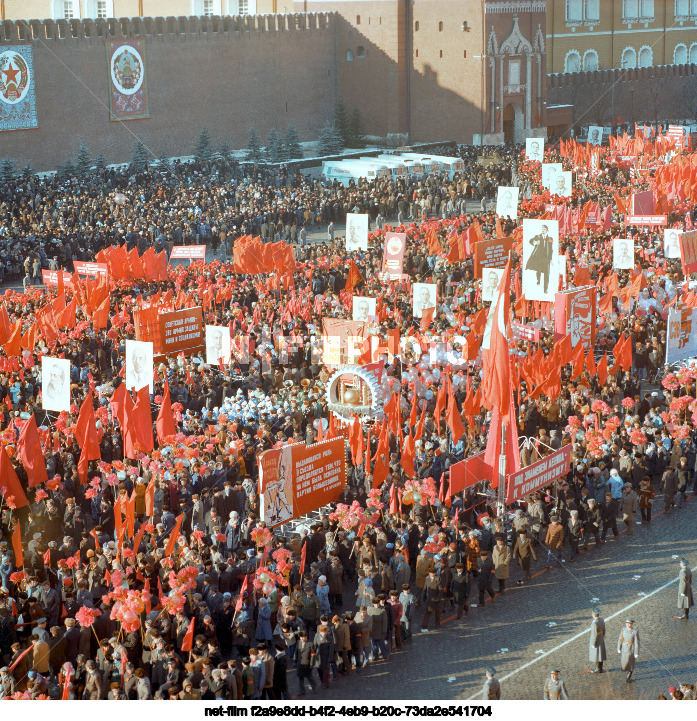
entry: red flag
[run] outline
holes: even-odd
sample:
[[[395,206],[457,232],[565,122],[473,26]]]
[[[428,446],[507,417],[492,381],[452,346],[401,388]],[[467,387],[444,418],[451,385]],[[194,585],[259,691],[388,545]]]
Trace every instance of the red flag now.
[[[92,324],[95,330],[106,328],[108,323],[110,306],[110,295],[108,295],[99,306],[94,310],[92,318]]]
[[[460,412],[457,407],[457,403],[455,399],[451,384],[449,384],[448,405],[446,412],[446,421],[451,431],[451,436],[453,443],[457,443],[465,433],[465,429],[462,420]]]
[[[510,284],[510,257],[507,262],[488,314],[482,345],[483,359],[483,367],[481,388],[482,394],[481,401],[483,406],[491,410],[497,409],[503,423],[508,416],[508,407],[511,394],[511,386],[509,354],[507,335],[510,311],[510,297],[508,289]]]
[[[246,574],[242,583],[238,598],[236,604],[235,611],[236,613],[240,611],[242,607],[244,599],[244,595],[247,591],[248,587],[248,580],[249,578]],[[305,549],[307,544],[303,545],[301,565],[300,573],[302,577],[304,569]]]
[[[69,664],[65,677],[62,693],[61,700],[69,700],[70,689],[71,677],[71,668],[73,667]],[[62,276],[62,271],[59,271],[59,278],[63,277]]]
[[[395,489],[395,484],[393,483],[390,490],[390,499],[389,510],[390,514],[397,514],[399,510],[398,505],[397,495]]]
[[[189,620],[189,628],[186,629],[186,633],[184,635],[184,639],[182,642],[182,652],[190,651],[194,643],[194,622],[197,618],[193,615],[190,622]]]
[[[15,469],[7,453],[5,446],[0,447],[0,488],[6,487],[7,491],[4,495],[6,504],[10,496],[14,497],[14,502],[15,508],[21,508],[28,505],[28,502],[16,473]]]
[[[306,559],[308,542],[304,542],[302,546],[301,552],[300,573],[301,578],[304,574],[306,563]]]
[[[94,414],[92,394],[89,391],[81,406],[75,430],[75,437],[82,449],[78,465],[78,471],[81,484],[87,483],[87,469],[89,460],[97,460],[101,458],[101,454],[97,434],[96,424]]]
[[[50,549],[49,547],[43,555],[43,559],[44,565],[46,567],[50,566],[51,556]]]
[[[19,435],[17,443],[17,454],[23,465],[26,471],[28,479],[28,487],[32,488],[48,480],[46,464],[41,445],[35,418],[33,413],[30,418],[24,425]]]
[[[345,292],[351,294],[354,288],[364,279],[358,268],[352,259],[351,262],[345,286]]]
[[[617,361],[625,372],[628,372],[631,368],[633,360],[632,349],[631,336],[628,335],[621,349],[617,355]]]
[[[169,386],[167,380],[165,380],[162,402],[156,421],[156,427],[158,443],[162,444],[165,438],[176,434],[176,426],[171,406],[171,402]]]
[[[597,365],[596,373],[601,386],[604,386],[607,380],[608,374],[608,367],[607,354],[605,353],[602,359]]]
[[[147,385],[136,392],[136,401],[133,410],[128,419],[134,440],[142,445],[142,451],[151,452],[154,448],[149,388]]]
[[[9,668],[10,675],[17,665],[18,665],[19,661],[31,651],[33,651],[34,646],[31,643],[30,646],[22,652],[12,664]]]
[[[20,524],[19,519],[17,519],[17,523],[11,537],[11,541],[15,557],[15,567],[18,568],[24,565],[23,552],[22,548]]]
[[[414,440],[410,432],[409,434],[408,432],[406,441],[401,455],[400,464],[409,478],[415,478],[414,457],[415,453]]]
[[[587,371],[591,377],[596,374],[596,366],[593,353],[593,349],[591,348],[586,356],[585,362]]]
[[[497,409],[493,409],[484,458],[484,462],[491,470],[491,488],[498,488],[499,466],[499,458],[501,454],[501,438],[502,426],[506,426],[505,452],[506,456],[506,475],[520,470],[520,460],[517,427],[512,391],[509,395],[509,402],[505,418],[498,415]]]
[[[177,516],[175,525],[170,535],[167,545],[165,549],[165,556],[167,557],[171,556],[176,544],[179,534],[181,525],[183,520],[184,515],[183,513]]]
[[[435,307],[422,309],[422,313],[420,325],[421,332],[423,333],[430,327],[433,317],[435,311]]]
[[[135,508],[136,490],[134,489],[130,498],[127,499],[126,504],[126,515],[127,533],[129,538],[133,538],[135,519]]]
[[[145,515],[149,517],[153,515],[154,505],[154,480],[150,480],[146,488],[145,497]]]

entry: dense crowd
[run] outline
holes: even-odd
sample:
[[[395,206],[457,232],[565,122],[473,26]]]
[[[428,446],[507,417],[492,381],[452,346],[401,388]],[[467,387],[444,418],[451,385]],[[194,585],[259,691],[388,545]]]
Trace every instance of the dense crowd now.
[[[484,239],[499,233],[494,211],[467,212],[467,199],[494,198],[497,186],[516,182],[522,189],[521,217],[537,216],[556,200],[540,187],[540,165],[527,162],[519,147],[505,147],[480,165],[476,148],[461,148],[467,166],[463,175],[362,182],[346,188],[290,173],[256,169],[221,179],[217,168],[185,164],[132,177],[115,171],[59,186],[53,177],[23,181],[0,190],[0,230],[6,279],[29,278],[25,292],[7,291],[3,300],[9,322],[21,321],[22,337],[57,290],[31,286],[42,268],[67,266],[113,244],[170,251],[172,245],[206,243],[221,256],[213,262],[170,267],[168,280],[120,282],[111,287],[108,327],[96,331],[79,290],[66,288],[66,302],[78,295],[75,321],[52,338],[24,344],[22,355],[0,358],[1,440],[29,502],[24,507],[3,487],[0,622],[0,698],[289,698],[289,677],[300,693],[389,658],[450,608],[458,619],[503,593],[510,578],[529,583],[535,563],[553,565],[617,534],[619,522],[631,533],[639,512],[647,533],[657,493],[666,512],[677,511],[695,488],[697,451],[692,424],[697,374],[687,368],[664,376],[659,390],[646,390],[661,370],[665,352],[666,308],[688,290],[676,262],[663,259],[659,233],[636,235],[637,267],[646,281],[640,293],[621,294],[633,284],[633,271],[619,271],[609,313],[599,320],[595,354],[598,359],[628,333],[632,348],[632,366],[601,379],[591,366],[572,379],[571,364],[563,366],[561,388],[554,398],[534,393],[529,376],[516,385],[522,466],[571,442],[572,466],[570,473],[499,514],[486,479],[449,498],[449,467],[485,448],[491,415],[475,401],[481,375],[476,342],[485,307],[472,259],[448,263],[447,237],[477,223]],[[259,514],[257,458],[262,451],[291,442],[315,442],[322,419],[330,419],[324,391],[329,372],[321,360],[322,317],[351,318],[351,293],[376,297],[378,349],[387,349],[390,331],[399,330],[400,354],[379,350],[386,367],[381,390],[398,393],[401,427],[398,434],[374,424],[363,459],[347,449],[345,486],[335,508],[325,509],[296,534],[269,532]],[[156,412],[170,393],[176,433],[128,459],[113,399],[123,380],[125,340],[134,337],[134,309],[170,290],[187,305],[204,305],[205,323],[230,326],[235,352],[228,367],[209,366],[202,355],[171,357],[156,365],[152,402]],[[236,239],[248,234],[295,243],[297,268],[291,280],[236,274],[230,260]],[[612,292],[611,232],[588,228],[562,238],[559,251],[605,293]],[[607,158],[595,174],[576,167],[573,206],[609,203],[649,184]],[[72,410],[56,415],[42,409],[40,355],[70,358]],[[555,347],[548,310],[524,308],[512,282],[516,310],[541,331],[540,342],[515,340],[511,359],[551,357]],[[33,414],[43,446],[48,481],[30,489],[17,438]],[[348,254],[331,227],[357,211],[370,213],[375,229],[369,251]],[[408,233],[404,281],[381,282],[382,240],[387,226]],[[76,423],[84,407],[95,413],[100,456],[81,477]],[[439,304],[427,330],[412,315],[411,280],[437,283]],[[466,432],[454,439],[442,414],[439,389],[447,376]],[[352,504],[380,515],[376,524],[362,528],[345,520]],[[375,463],[384,439],[389,457],[386,476],[374,481]],[[329,225],[327,242],[305,243],[307,230]],[[413,435],[413,474],[400,440]],[[362,277],[346,292],[351,261]],[[682,221],[687,210],[676,203],[669,223]],[[553,145],[547,158],[572,167]],[[425,237],[435,231],[440,251],[430,250]],[[514,234],[520,222],[507,220],[499,230]],[[19,532],[24,564],[15,563]],[[402,495],[395,508],[390,490]]]

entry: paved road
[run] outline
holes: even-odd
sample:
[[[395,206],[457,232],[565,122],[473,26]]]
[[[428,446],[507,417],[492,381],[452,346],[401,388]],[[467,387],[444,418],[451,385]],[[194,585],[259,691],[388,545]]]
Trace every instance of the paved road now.
[[[694,683],[697,676],[697,619],[678,621],[672,618],[676,613],[678,556],[686,556],[694,568],[697,564],[694,529],[697,518],[697,498],[691,498],[680,511],[656,514],[651,526],[636,526],[632,537],[622,530],[617,540],[611,540],[558,569],[542,570],[546,556],[533,567],[537,572],[530,585],[515,586],[520,570],[512,566],[512,587],[484,607],[473,609],[463,622],[448,620],[437,630],[416,634],[413,642],[388,660],[338,680],[311,696],[320,699],[468,699],[481,688],[484,667],[493,663],[502,682],[503,699],[539,699],[549,669],[558,665],[573,699],[652,699],[680,681]],[[619,668],[616,647],[619,632],[628,614],[634,618],[640,631],[641,652],[633,682],[627,685]],[[598,605],[607,621],[608,674],[589,674],[592,666],[588,661],[588,632],[592,606]],[[662,508],[662,498],[657,498],[656,509]]]

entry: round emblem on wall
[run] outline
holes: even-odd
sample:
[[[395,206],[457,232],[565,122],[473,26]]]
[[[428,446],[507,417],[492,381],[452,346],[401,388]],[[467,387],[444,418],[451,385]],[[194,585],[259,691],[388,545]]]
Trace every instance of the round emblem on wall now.
[[[388,254],[395,256],[399,254],[402,250],[403,244],[401,238],[393,236],[387,242],[387,250]]]
[[[137,92],[140,88],[143,82],[144,76],[144,65],[142,57],[136,49],[131,46],[123,45],[116,49],[112,56],[111,65],[111,75],[112,81],[116,89],[121,93],[127,95],[131,95]]]
[[[10,49],[0,53],[0,100],[5,103],[13,105],[22,101],[28,93],[30,86],[31,77],[29,68],[23,56],[17,52]]]

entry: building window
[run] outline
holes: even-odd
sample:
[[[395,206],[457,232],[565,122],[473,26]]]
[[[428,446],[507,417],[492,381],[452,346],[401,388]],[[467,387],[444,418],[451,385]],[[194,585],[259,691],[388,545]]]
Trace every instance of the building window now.
[[[354,60],[354,55],[352,50],[347,50],[346,53],[346,62],[353,62]]]
[[[358,15],[356,17],[356,25],[360,25],[361,23],[361,17],[362,16]]]
[[[683,65],[687,63],[688,55],[688,51],[686,45],[682,44],[678,44],[674,50],[674,56],[673,60],[674,64],[679,65]]]
[[[629,47],[623,51],[621,62],[621,67],[624,69],[629,69],[636,68],[637,62],[636,52],[633,48]]]
[[[514,60],[509,60],[508,65],[508,85],[520,85],[520,62],[519,58]]]
[[[583,18],[583,0],[566,0],[566,21],[581,21]]]
[[[596,50],[589,50],[584,53],[583,60],[583,70],[586,72],[592,72],[598,70],[598,56]]]
[[[654,18],[654,0],[639,0],[639,15],[640,19],[651,20]]]
[[[465,60],[467,56],[466,53],[467,53],[466,48],[463,52],[463,58],[465,58]]]
[[[591,21],[595,20],[598,21],[599,19],[599,0],[584,0],[584,20]]]
[[[75,17],[74,8],[74,4],[72,0],[65,0],[62,4],[63,13],[62,17],[65,19],[72,19]]]
[[[564,67],[564,73],[573,73],[580,72],[581,68],[581,59],[580,54],[576,51],[571,51],[565,56]]]
[[[242,16],[249,15],[250,13],[249,0],[237,0],[237,14]]]
[[[222,4],[221,0],[191,0],[191,16],[207,16],[222,15]],[[237,14],[244,15],[249,14],[250,9],[249,4],[249,0],[232,0],[225,5],[225,14]]]
[[[414,26],[414,31],[417,32],[419,31],[420,25],[419,21],[415,21]]]
[[[441,49],[439,52],[439,57],[442,58],[443,56],[443,52]]]
[[[417,48],[415,51],[415,57],[418,58],[419,56],[419,52]]]
[[[642,68],[649,67],[653,66],[653,53],[651,48],[647,46],[643,46],[639,51],[638,62],[638,67]]]
[[[203,0],[202,14],[206,16],[212,16],[214,12],[214,0]]]
[[[365,58],[366,52],[365,54],[365,50],[363,46],[358,46],[356,52],[356,57],[359,58]]]
[[[689,58],[689,63],[692,64],[697,64],[697,43],[690,45]]]
[[[440,20],[438,27],[439,32],[442,32],[444,28],[444,23],[441,21]]]
[[[674,13],[674,17],[683,17],[689,15],[689,10],[690,0],[675,0]]]
[[[638,19],[638,0],[623,0],[623,19],[627,20]]]

